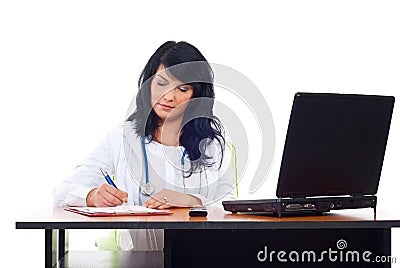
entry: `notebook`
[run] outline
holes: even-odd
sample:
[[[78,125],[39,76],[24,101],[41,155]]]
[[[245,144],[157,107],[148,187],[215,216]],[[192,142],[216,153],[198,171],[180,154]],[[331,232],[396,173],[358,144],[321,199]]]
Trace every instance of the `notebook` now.
[[[278,199],[244,200],[224,201],[223,205],[225,210],[235,213],[240,212],[254,213],[269,212],[276,214],[280,217],[293,212],[311,212],[319,214],[337,209],[373,208],[376,213],[377,192],[386,146],[395,98],[390,96],[320,93],[296,93],[294,99],[291,112],[280,169],[276,194]]]

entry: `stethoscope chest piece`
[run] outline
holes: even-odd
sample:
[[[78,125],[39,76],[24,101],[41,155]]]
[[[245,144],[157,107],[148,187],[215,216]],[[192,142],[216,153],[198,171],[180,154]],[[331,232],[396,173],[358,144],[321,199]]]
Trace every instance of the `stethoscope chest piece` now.
[[[152,183],[148,182],[147,183],[143,183],[141,186],[141,190],[143,194],[147,195],[151,195],[154,191],[155,190],[155,186]]]

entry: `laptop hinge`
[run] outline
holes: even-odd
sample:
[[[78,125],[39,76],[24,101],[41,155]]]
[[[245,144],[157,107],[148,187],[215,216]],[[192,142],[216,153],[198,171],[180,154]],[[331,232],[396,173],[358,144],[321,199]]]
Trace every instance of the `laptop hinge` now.
[[[352,193],[351,196],[354,197],[363,197],[366,196],[362,193]]]
[[[307,198],[303,195],[298,195],[294,194],[296,195],[291,195],[291,198],[296,199],[305,199]]]

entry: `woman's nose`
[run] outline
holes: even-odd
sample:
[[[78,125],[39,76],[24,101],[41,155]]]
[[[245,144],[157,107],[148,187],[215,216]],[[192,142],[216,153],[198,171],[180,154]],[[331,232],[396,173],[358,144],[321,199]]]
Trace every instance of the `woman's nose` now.
[[[176,87],[174,88],[169,90],[163,95],[163,99],[166,100],[173,100],[175,97]]]

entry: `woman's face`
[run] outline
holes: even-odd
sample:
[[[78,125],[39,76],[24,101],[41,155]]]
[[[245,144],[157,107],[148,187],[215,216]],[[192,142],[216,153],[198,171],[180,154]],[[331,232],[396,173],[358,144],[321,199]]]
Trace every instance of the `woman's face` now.
[[[151,83],[151,102],[153,109],[159,118],[164,122],[168,119],[169,120],[180,120],[183,118],[183,114],[193,94],[194,88],[190,85],[184,84],[167,73],[164,66],[160,65]]]

